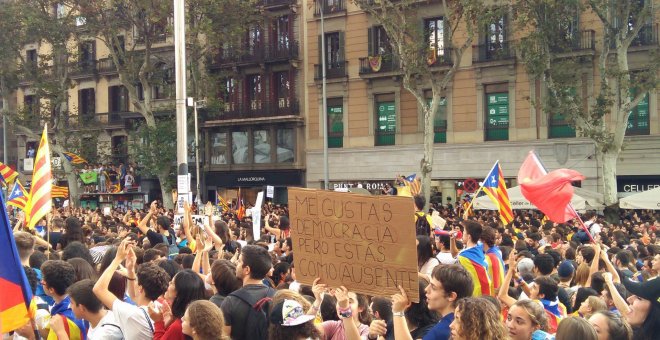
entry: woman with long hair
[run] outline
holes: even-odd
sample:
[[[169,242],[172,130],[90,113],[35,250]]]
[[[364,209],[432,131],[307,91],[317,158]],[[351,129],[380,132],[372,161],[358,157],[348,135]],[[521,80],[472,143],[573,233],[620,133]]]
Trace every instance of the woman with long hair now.
[[[71,216],[65,219],[65,224],[64,233],[60,239],[57,249],[60,250],[64,249],[69,243],[76,241],[80,242],[85,244],[85,239],[82,227],[81,221],[75,217]]]
[[[544,309],[540,303],[530,300],[520,300],[513,304],[510,308],[505,321],[505,325],[508,331],[508,335],[511,340],[528,340],[532,339],[532,334],[539,331],[547,331],[548,327],[548,318]]]
[[[76,257],[77,258],[71,258],[66,261],[73,266],[75,270],[75,282],[77,282],[85,279],[89,279],[95,282],[98,278],[98,274],[94,268],[84,259]]]
[[[162,302],[160,308],[149,306],[149,313],[155,325],[154,339],[183,339],[182,324],[182,318],[185,313],[187,307],[192,302],[205,299],[205,286],[203,281],[199,275],[191,270],[187,269],[179,272],[173,277],[167,290],[164,295],[165,301]],[[156,309],[162,309],[160,312]]]
[[[450,326],[451,332],[451,338],[457,340],[469,340],[473,339],[488,340],[499,340],[507,338],[506,331],[500,319],[499,314],[493,303],[483,298],[472,298],[458,300],[454,315],[454,319]]]
[[[436,266],[440,264],[439,260],[435,258],[433,254],[432,243],[430,237],[425,235],[417,235],[417,253],[418,271],[423,274],[430,276],[433,270]]]
[[[190,303],[182,319],[182,332],[194,340],[223,340],[227,338],[223,333],[224,329],[224,319],[221,309],[214,304],[205,300],[198,300]]]
[[[580,317],[570,316],[569,317],[562,319],[558,326],[556,335],[554,340],[567,340],[571,339],[590,340],[598,340],[598,336],[595,330],[591,324],[585,319]]]
[[[593,314],[589,319],[590,324],[593,326],[598,336],[598,340],[632,340],[633,331],[631,327],[625,319],[625,318],[618,313],[610,311],[600,311]]]

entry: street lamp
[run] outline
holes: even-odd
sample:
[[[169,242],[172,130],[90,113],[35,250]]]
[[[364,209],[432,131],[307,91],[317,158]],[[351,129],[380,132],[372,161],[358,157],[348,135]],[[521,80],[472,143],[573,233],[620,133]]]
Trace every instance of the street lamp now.
[[[326,84],[326,44],[324,24],[324,7],[326,0],[317,0],[320,7],[320,19],[321,41],[321,50],[322,58],[321,56],[322,79],[322,101],[323,133],[323,153],[324,175],[324,190],[329,190],[329,174],[328,151],[328,124],[327,107]]]
[[[195,101],[193,97],[188,97],[187,100],[188,106],[192,106],[194,110],[194,118],[195,132],[194,136],[195,142],[195,148],[196,188],[197,195],[196,196],[196,201],[198,208],[202,203],[201,199],[200,180],[200,173],[199,150],[199,138],[198,119],[198,115],[197,108],[205,108],[206,100]]]

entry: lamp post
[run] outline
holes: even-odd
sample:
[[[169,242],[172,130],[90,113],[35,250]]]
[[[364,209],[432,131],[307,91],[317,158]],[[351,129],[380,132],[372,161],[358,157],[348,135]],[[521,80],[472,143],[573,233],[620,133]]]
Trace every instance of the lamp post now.
[[[324,175],[324,189],[329,190],[329,174],[328,151],[328,124],[327,107],[326,84],[326,43],[324,25],[324,5],[326,0],[318,0],[320,8],[320,19],[321,41],[321,50],[322,58],[321,56],[322,80],[322,109],[323,125],[322,123],[323,131],[323,153]]]
[[[177,142],[177,175],[188,175],[187,152],[187,116],[186,99],[187,95],[186,82],[186,65],[185,30],[185,0],[174,0],[174,16],[175,60],[176,98],[176,120]]]
[[[195,132],[194,136],[195,140],[195,157],[196,179],[196,202],[199,207],[202,203],[201,199],[200,180],[200,173],[199,150],[199,140],[198,117],[198,113],[197,108],[205,108],[206,100],[195,101],[192,97],[188,97],[188,106],[193,106],[194,118]]]

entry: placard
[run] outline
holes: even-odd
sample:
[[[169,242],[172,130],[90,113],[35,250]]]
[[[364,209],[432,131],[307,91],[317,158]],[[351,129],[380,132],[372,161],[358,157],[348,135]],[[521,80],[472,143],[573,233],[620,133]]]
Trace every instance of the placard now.
[[[175,214],[173,220],[173,225],[176,227],[181,227],[183,223],[184,215],[180,214]]]
[[[264,192],[262,191],[257,194],[257,196],[255,205],[252,209],[253,232],[253,237],[256,241],[260,239],[261,223],[261,209],[263,202]]]
[[[179,194],[188,193],[190,190],[190,174],[186,174],[188,175],[177,175],[177,190]]]
[[[183,214],[184,212],[184,202],[188,202],[188,204],[192,204],[192,193],[188,192],[189,193],[179,193],[177,198],[176,205],[177,213],[179,214]]]
[[[273,198],[274,196],[274,186],[266,186],[266,197],[269,198]]]
[[[194,224],[201,228],[203,230],[205,229],[206,225],[205,221],[208,221],[208,216],[202,215],[192,215],[191,217]]]
[[[389,296],[400,291],[398,285],[403,287],[411,301],[419,302],[417,258],[413,203],[409,197],[389,196],[369,196],[309,189],[288,188],[291,229],[291,235],[296,256],[294,256],[297,280],[302,283],[311,285],[316,277],[320,277],[322,282],[331,287],[345,286],[351,291],[377,296]]]

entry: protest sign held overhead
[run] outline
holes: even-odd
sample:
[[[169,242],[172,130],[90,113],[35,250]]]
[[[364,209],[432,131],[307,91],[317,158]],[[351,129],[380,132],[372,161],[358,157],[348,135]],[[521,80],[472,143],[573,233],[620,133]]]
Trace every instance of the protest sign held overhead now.
[[[331,287],[346,286],[349,290],[370,295],[390,295],[399,292],[398,286],[403,287],[411,301],[419,302],[416,241],[413,218],[414,214],[413,205],[410,198],[394,196],[368,196],[308,189],[290,188],[288,192],[291,224],[291,236],[296,254],[294,258],[297,280],[310,285],[316,277],[320,277],[322,282]]]

